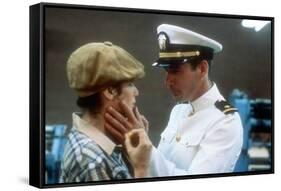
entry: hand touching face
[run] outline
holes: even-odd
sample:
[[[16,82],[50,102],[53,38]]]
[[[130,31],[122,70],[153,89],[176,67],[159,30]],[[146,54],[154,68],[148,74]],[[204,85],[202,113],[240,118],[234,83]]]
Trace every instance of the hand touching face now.
[[[137,108],[138,107],[134,107],[132,111],[124,102],[120,102],[120,109],[123,111],[121,112],[112,107],[108,107],[106,112],[105,115],[105,129],[108,134],[115,139],[118,143],[123,144],[125,139],[125,134],[133,129],[141,128],[148,132],[148,126],[149,126],[148,122],[143,115],[140,114]]]

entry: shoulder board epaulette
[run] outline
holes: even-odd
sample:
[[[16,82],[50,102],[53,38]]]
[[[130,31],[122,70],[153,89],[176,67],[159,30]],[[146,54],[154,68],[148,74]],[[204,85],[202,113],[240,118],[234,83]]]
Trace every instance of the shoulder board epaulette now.
[[[216,107],[225,114],[230,114],[238,111],[237,108],[234,107],[226,101],[222,100],[218,101],[216,101],[215,104]]]

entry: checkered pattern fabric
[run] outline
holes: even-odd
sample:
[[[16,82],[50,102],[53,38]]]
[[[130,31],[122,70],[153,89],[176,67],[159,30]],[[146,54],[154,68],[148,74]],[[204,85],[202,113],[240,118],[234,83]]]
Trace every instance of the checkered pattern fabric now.
[[[86,135],[80,132],[76,128],[72,128],[68,136],[68,140],[65,146],[64,155],[61,167],[61,171],[60,182],[63,183],[82,182],[93,181],[106,180],[121,179],[125,179],[132,178],[131,174],[127,166],[122,154],[122,149],[119,147],[117,145],[111,155],[108,155],[102,148]]]

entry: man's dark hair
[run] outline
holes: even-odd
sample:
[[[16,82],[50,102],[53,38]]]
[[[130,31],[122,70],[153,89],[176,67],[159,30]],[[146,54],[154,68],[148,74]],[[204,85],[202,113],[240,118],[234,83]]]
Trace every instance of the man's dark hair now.
[[[205,47],[199,46],[198,49],[200,52],[200,56],[191,58],[192,59],[188,60],[191,65],[192,70],[195,70],[202,60],[206,60],[208,62],[209,70],[209,74],[210,72],[212,63],[211,62],[213,58],[214,54],[214,53],[213,49],[209,48],[210,47]]]
[[[206,60],[208,63],[209,68],[209,72],[210,74],[212,64],[212,60],[199,57],[198,58],[190,60],[188,63],[191,65],[191,69],[194,70],[195,70],[202,60]]]

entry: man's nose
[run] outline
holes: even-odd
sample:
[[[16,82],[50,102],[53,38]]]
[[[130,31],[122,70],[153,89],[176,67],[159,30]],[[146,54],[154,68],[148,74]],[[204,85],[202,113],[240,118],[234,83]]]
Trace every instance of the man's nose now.
[[[169,73],[168,71],[166,74],[166,78],[165,83],[166,87],[168,87],[169,88],[172,83],[172,77]]]

